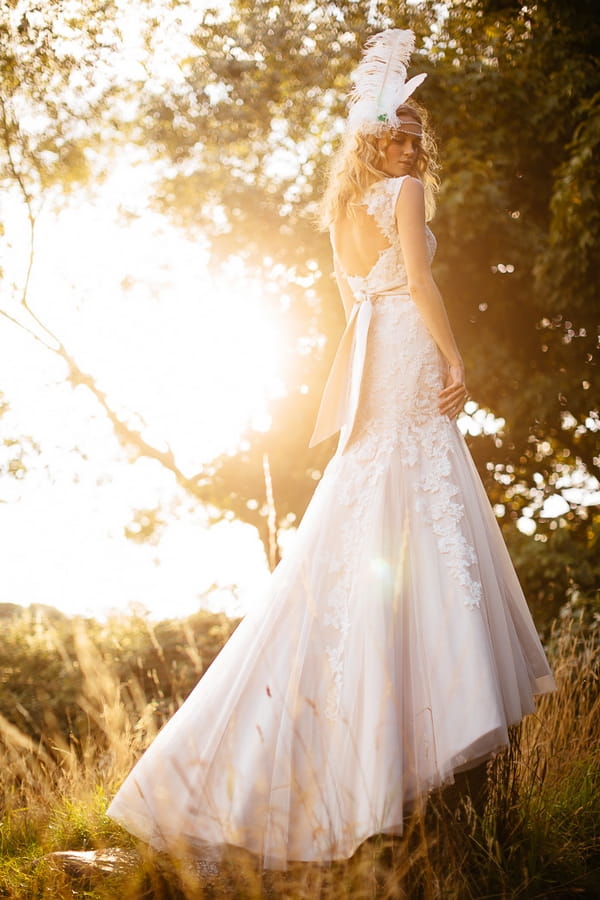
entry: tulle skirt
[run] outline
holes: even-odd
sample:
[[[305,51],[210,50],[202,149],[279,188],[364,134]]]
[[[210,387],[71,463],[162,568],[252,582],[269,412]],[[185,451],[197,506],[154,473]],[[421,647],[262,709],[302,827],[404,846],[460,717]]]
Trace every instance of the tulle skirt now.
[[[376,833],[401,834],[407,813],[432,788],[453,780],[453,774],[485,760],[508,742],[508,728],[534,709],[533,695],[554,690],[554,681],[495,518],[457,424],[440,415],[403,420],[394,404],[394,430],[374,428],[369,416],[369,391],[377,392],[377,371],[366,372],[364,414],[355,438],[329,463],[288,553],[258,600],[180,709],[166,725],[126,779],[107,811],[131,832],[159,849],[229,844],[243,847],[257,855],[266,868],[283,868],[291,861],[321,861],[348,858],[366,838]],[[419,332],[428,352],[435,353],[428,337]],[[413,309],[404,309],[410,324],[415,322]],[[428,392],[440,389],[434,376]],[[384,416],[385,402],[374,406]]]

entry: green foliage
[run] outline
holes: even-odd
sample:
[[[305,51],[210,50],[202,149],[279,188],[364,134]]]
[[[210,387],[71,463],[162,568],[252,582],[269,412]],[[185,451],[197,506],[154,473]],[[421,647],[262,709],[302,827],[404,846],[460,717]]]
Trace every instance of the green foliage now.
[[[74,3],[54,0],[41,4],[28,1],[3,5],[0,15],[0,180],[16,183],[23,195],[37,206],[53,191],[63,194],[88,181],[91,173],[88,153],[97,145],[105,126],[102,117],[111,86],[107,78],[107,61],[113,47],[107,39],[109,28],[115,17],[116,3],[97,0],[78,0]]]
[[[600,518],[596,512],[583,510],[575,522],[561,517],[557,520],[552,520],[531,539],[516,530],[508,533],[508,544],[511,556],[538,626],[541,630],[547,630],[557,615],[573,621],[582,632],[597,629],[600,623],[600,555],[597,550],[600,531]]]

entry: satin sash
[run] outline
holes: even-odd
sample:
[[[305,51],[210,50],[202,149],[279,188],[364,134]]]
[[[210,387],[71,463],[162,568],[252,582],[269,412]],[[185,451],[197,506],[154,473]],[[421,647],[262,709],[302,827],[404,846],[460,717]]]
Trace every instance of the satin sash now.
[[[355,291],[355,300],[343,334],[340,340],[323,393],[314,430],[308,447],[312,447],[341,430],[340,443],[336,452],[342,453],[352,432],[358,408],[366,356],[368,334],[372,317],[373,303],[381,296],[399,296],[410,298],[407,288],[396,287],[387,290]]]

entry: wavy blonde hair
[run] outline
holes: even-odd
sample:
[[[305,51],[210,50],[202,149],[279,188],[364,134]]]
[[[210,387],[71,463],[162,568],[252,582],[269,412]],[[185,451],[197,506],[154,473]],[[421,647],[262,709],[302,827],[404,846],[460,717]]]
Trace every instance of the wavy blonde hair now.
[[[392,139],[393,129],[382,125],[379,133],[356,132],[347,135],[333,159],[325,192],[320,205],[318,220],[321,230],[328,230],[342,215],[353,216],[356,206],[360,203],[365,192],[373,183],[390,176],[381,168],[386,147]],[[426,215],[428,221],[434,216],[436,205],[435,196],[439,188],[437,145],[430,129],[427,111],[411,99],[396,110],[398,116],[403,113],[416,119],[421,124],[422,134],[415,162],[410,174],[420,179],[424,184]]]

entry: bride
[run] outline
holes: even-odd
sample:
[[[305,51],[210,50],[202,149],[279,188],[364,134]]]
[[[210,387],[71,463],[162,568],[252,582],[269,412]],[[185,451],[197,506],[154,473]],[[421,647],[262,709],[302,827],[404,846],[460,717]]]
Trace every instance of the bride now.
[[[107,811],[128,830],[159,849],[185,853],[207,844],[242,846],[257,855],[266,868],[283,868],[291,861],[325,861],[350,857],[364,839],[376,833],[400,834],[408,811],[434,787],[453,781],[456,774],[476,767],[508,743],[508,728],[534,709],[533,696],[555,689],[552,675],[485,492],[455,420],[466,398],[464,367],[429,266],[436,241],[426,224],[435,185],[433,146],[423,114],[407,99],[425,76],[406,81],[406,69],[414,43],[413,32],[393,29],[371,38],[354,78],[346,135],[323,204],[323,218],[330,229],[336,274],[348,321],[321,402],[313,443],[341,430],[340,440],[296,535],[294,546],[216,660],[127,777]]]

